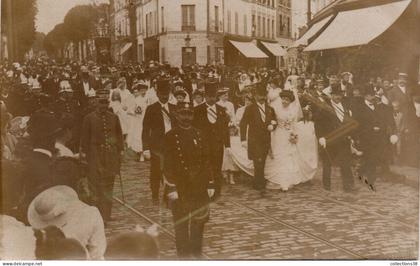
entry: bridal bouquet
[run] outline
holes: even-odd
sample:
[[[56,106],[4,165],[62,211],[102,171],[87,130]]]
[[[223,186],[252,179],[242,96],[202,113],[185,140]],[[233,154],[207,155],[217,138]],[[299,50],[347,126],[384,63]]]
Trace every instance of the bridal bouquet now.
[[[298,136],[297,134],[292,132],[291,134],[290,132],[289,141],[290,143],[294,145],[297,144],[298,140]]]
[[[143,110],[142,110],[141,106],[137,106],[135,110],[135,114],[142,114]]]

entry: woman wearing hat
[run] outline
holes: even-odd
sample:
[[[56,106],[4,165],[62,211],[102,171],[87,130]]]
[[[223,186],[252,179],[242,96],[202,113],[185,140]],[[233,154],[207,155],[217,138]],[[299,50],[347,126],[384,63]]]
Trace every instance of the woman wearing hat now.
[[[143,128],[143,122],[144,116],[147,106],[147,97],[146,99],[147,85],[143,82],[139,82],[133,86],[132,93],[134,97],[130,101],[128,111],[129,118],[130,124],[128,132],[127,141],[127,146],[139,155],[139,160],[144,162],[144,158],[142,153],[143,149],[142,140],[141,136]]]
[[[54,186],[42,192],[30,203],[27,215],[30,225],[35,229],[43,229],[49,226],[55,226],[62,230],[64,234],[67,238],[73,238],[77,240],[87,249],[88,253],[89,259],[96,260],[103,259],[106,247],[106,240],[103,221],[101,215],[96,207],[90,206],[79,200],[76,192],[68,186]]]

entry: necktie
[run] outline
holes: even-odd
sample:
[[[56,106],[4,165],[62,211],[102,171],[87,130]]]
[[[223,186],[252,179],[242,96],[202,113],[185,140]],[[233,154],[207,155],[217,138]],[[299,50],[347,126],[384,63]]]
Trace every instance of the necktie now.
[[[164,120],[166,123],[170,123],[171,122],[170,115],[168,111],[165,107],[165,106],[162,105],[162,113]]]
[[[209,108],[208,106],[207,111],[209,122],[213,124],[216,123],[217,118],[217,114],[210,106]]]
[[[263,107],[259,105],[258,106],[260,113],[261,118],[263,122],[266,122],[266,115]]]
[[[345,121],[344,120],[344,116],[345,114],[344,110],[337,105],[335,104],[333,104],[333,107],[337,115],[341,122]]]

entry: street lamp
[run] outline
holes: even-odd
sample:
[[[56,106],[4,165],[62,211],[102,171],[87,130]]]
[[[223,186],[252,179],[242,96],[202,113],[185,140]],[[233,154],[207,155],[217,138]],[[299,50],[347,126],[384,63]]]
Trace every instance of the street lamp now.
[[[188,32],[186,37],[184,38],[186,45],[186,47],[190,47],[191,38],[189,32]]]

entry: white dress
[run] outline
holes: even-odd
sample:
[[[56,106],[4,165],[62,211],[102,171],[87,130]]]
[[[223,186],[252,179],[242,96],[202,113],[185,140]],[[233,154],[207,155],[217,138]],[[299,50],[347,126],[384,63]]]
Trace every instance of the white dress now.
[[[313,122],[306,122],[300,121],[302,114],[298,99],[285,108],[282,104],[281,97],[271,103],[276,115],[278,126],[272,133],[271,148],[271,152],[267,159],[265,167],[265,177],[267,180],[267,189],[280,189],[286,191],[293,186],[307,181],[313,178],[316,172],[318,163],[318,159],[317,142]],[[291,133],[298,134],[297,144],[293,144],[289,141]]]
[[[141,152],[143,149],[142,140],[143,122],[144,116],[147,106],[147,97],[139,96],[134,98],[133,98],[128,110],[130,126],[129,127],[127,139],[127,146],[136,152]]]

